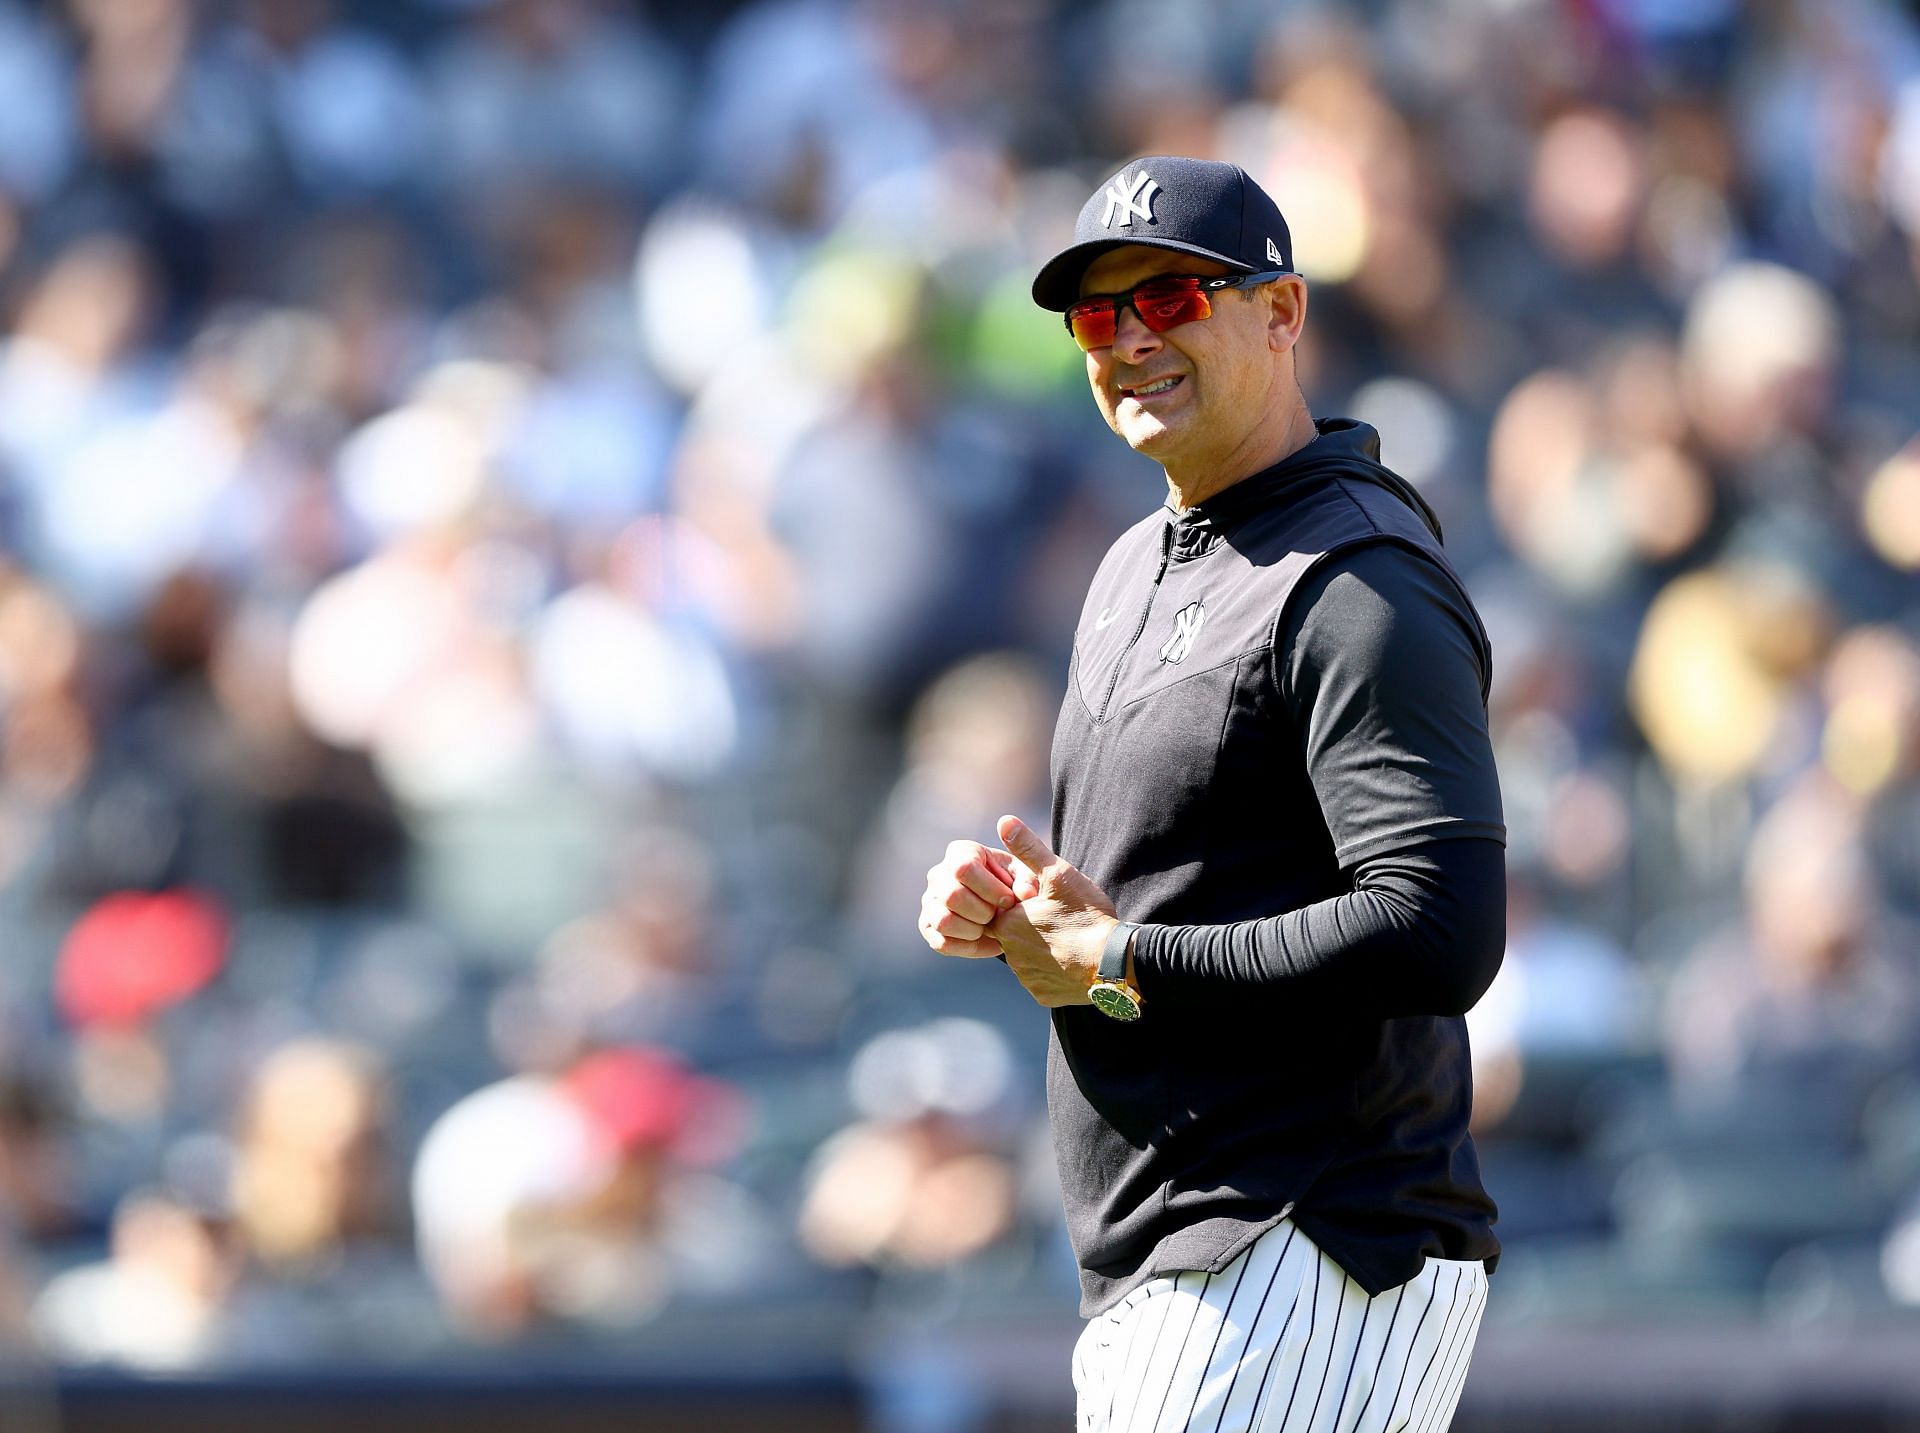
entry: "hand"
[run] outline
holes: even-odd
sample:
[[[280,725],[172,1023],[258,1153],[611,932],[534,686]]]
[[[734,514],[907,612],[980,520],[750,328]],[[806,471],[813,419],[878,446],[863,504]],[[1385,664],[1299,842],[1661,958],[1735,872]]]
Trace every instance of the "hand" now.
[[[917,928],[933,950],[943,954],[975,958],[1000,956],[1001,945],[987,934],[988,926],[1000,913],[1015,906],[1022,897],[1022,883],[1031,895],[1032,877],[1016,871],[1012,853],[959,839],[949,845],[942,859],[929,870]]]
[[[1021,867],[1021,901],[997,914],[986,928],[1020,981],[1037,1002],[1049,1008],[1090,1003],[1087,991],[1096,978],[1103,945],[1117,921],[1112,901],[1091,879],[1054,853],[1042,839],[1013,816],[1003,816],[997,832]]]

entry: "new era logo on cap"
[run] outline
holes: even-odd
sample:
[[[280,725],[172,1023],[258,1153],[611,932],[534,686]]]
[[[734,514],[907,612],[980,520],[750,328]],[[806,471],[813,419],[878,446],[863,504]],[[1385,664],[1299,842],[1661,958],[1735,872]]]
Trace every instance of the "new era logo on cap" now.
[[[1114,174],[1085,201],[1076,222],[1073,242],[1047,262],[1036,277],[1032,292],[1040,306],[1062,312],[1077,298],[1082,274],[1100,254],[1121,246],[1139,244],[1202,257],[1245,275],[1264,270],[1292,271],[1288,226],[1270,196],[1242,169],[1230,163],[1163,154],[1136,159]]]

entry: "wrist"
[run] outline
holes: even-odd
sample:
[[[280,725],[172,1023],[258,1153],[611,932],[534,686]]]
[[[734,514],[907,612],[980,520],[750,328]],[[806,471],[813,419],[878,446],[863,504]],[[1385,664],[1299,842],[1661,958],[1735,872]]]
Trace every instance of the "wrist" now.
[[[1139,1018],[1142,1002],[1132,976],[1132,947],[1139,924],[1115,920],[1109,928],[1103,942],[1099,964],[1089,988],[1090,1002],[1113,1019],[1131,1020]]]
[[[1132,961],[1132,947],[1139,924],[1115,919],[1106,928],[1095,973],[1095,979],[1118,982],[1129,981]]]

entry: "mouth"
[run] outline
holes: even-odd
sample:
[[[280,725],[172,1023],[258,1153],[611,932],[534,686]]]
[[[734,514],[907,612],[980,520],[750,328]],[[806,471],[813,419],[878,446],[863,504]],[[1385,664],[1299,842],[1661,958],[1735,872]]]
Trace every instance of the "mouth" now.
[[[1176,375],[1135,387],[1122,387],[1118,390],[1121,398],[1129,398],[1139,401],[1157,396],[1171,391],[1184,381],[1184,375]]]

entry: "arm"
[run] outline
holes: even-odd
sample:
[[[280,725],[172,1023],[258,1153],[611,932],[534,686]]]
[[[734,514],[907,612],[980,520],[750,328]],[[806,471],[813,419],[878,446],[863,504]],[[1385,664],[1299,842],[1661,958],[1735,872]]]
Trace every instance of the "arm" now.
[[[1503,846],[1486,838],[1436,841],[1418,849],[1384,853],[1360,864],[1352,892],[1274,917],[1212,926],[1143,926],[1134,939],[1134,967],[1145,995],[1164,981],[1193,979],[1245,984],[1285,981],[1298,984],[1299,994],[1325,994],[1384,1018],[1418,1014],[1462,1014],[1480,998],[1498,970],[1505,944],[1505,867]]]
[[[1145,996],[1173,980],[1286,985],[1301,999],[1337,993],[1346,1007],[1381,1016],[1460,1013],[1477,1001],[1498,968],[1505,944],[1504,833],[1484,709],[1484,670],[1475,621],[1443,573],[1399,548],[1376,547],[1349,554],[1304,584],[1276,660],[1284,669],[1280,684],[1334,848],[1352,887],[1340,895],[1290,912],[1248,921],[1206,926],[1142,925],[1132,944],[1129,969]],[[958,954],[988,953],[996,942],[1025,986],[1043,1006],[1083,1004],[1114,914],[1106,894],[1016,819],[1005,817],[997,832],[1020,869],[1006,882],[1019,902],[973,912],[980,935]],[[935,867],[925,909],[938,921],[952,910],[939,896],[954,884],[951,873]]]
[[[1302,996],[1325,993],[1381,1016],[1463,1013],[1481,996],[1500,965],[1505,939],[1504,829],[1483,699],[1486,674],[1477,623],[1447,576],[1422,558],[1391,545],[1366,547],[1328,564],[1302,587],[1276,648],[1276,678],[1349,891],[1305,908],[1256,920],[1209,926],[1144,926],[1134,939],[1134,957],[1143,993],[1163,982],[1197,979],[1245,984],[1287,981]]]

